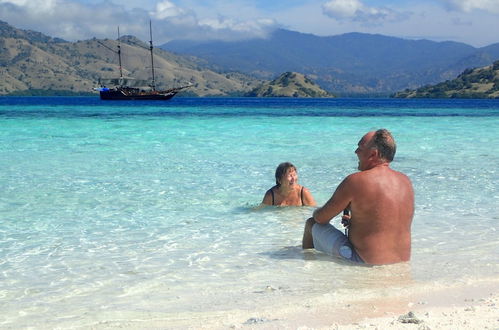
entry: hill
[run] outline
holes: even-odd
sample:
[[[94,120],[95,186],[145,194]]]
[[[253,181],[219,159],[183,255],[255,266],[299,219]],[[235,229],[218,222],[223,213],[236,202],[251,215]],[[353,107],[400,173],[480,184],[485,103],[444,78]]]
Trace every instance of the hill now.
[[[299,72],[327,92],[343,96],[387,96],[403,89],[413,90],[422,86],[435,84],[455,77],[468,67],[481,67],[489,65],[499,58],[499,43],[476,49],[466,44],[451,42],[433,42],[425,40],[407,40],[379,35],[352,33],[328,37],[322,37],[285,30],[276,30],[269,38],[230,42],[212,41],[173,41],[165,45],[166,50],[155,48],[155,71],[158,88],[173,87],[190,83],[194,86],[183,95],[209,96],[277,95],[278,83],[269,83],[266,88],[272,87],[272,93],[256,90],[264,80],[271,80],[285,72]],[[39,32],[17,29],[0,20],[0,96],[14,93],[26,95],[79,95],[92,92],[93,87],[97,86],[99,78],[115,78],[119,76],[118,58],[116,52],[119,40],[95,39],[73,42],[46,36]],[[131,35],[120,38],[124,76],[139,79],[149,79],[151,71],[147,44]],[[310,88],[297,85],[295,90],[283,95],[303,95],[297,91]],[[305,95],[315,95],[309,91]]]
[[[432,86],[427,86],[413,90],[406,90],[395,94],[394,97],[401,98],[499,98],[499,60],[490,65],[485,67],[466,70],[455,79],[446,81]]]
[[[255,39],[227,42],[210,40],[198,41],[175,40],[160,46],[164,49],[179,54],[196,56],[210,64],[210,68],[219,71],[238,71],[260,79],[272,79],[283,72],[299,72],[314,78],[315,82],[328,91],[345,95],[351,94],[390,93],[407,88],[416,88],[424,85],[436,83],[452,78],[467,68],[488,65],[499,58],[499,43],[478,49],[464,43],[450,42],[436,42],[425,40],[410,40],[380,35],[357,33],[349,33],[335,36],[323,37],[281,29],[274,32],[266,39]]]
[[[96,86],[99,78],[112,78],[119,77],[118,57],[114,50],[118,48],[118,41],[109,39],[101,40],[96,39],[74,42],[70,42],[49,37],[37,32],[17,29],[4,22],[0,22],[0,87],[0,95],[5,95],[13,92],[29,94],[33,91],[38,94],[44,91],[49,94],[63,94],[89,92]],[[194,86],[188,90],[188,95],[207,96],[219,96],[240,95],[250,91],[259,84],[259,80],[240,73],[227,72],[223,74],[200,67],[200,61],[191,57],[179,56],[163,50],[155,48],[155,71],[158,88],[179,86],[190,82]],[[132,36],[125,36],[120,39],[123,62],[123,76],[139,79],[150,79],[150,58],[147,50],[148,45]]]
[[[246,95],[246,96],[259,97],[299,97],[310,98],[333,97],[331,94],[325,91],[312,81],[302,74],[294,72],[286,72],[277,78],[269,82],[264,83]]]

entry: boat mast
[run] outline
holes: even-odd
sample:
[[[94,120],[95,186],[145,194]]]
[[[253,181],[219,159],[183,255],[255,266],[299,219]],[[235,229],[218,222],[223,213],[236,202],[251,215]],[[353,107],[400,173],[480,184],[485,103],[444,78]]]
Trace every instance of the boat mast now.
[[[120,40],[120,36],[119,25],[118,28],[118,47],[117,45],[118,51],[117,50],[119,61],[119,66],[120,78],[123,78],[122,69],[121,49]]]
[[[152,31],[152,24],[150,19],[150,47],[151,61],[152,79],[152,83],[151,88],[152,86],[153,91],[156,90],[155,83],[155,78],[154,65],[153,54],[153,50]]]

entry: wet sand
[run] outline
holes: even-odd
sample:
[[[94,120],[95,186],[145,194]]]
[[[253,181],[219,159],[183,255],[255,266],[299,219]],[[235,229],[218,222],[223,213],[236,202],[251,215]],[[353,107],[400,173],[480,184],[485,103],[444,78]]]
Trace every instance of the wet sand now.
[[[326,329],[460,329],[499,329],[499,281],[489,280],[472,284],[463,283],[451,284],[446,288],[427,288],[413,295],[400,295],[371,297],[367,299],[339,302],[330,294],[301,301],[290,301],[279,306],[241,310],[235,306],[232,310],[205,313],[201,312],[167,315],[162,313],[142,315],[138,314],[132,316],[91,324],[92,328],[100,329],[119,328],[164,329]]]

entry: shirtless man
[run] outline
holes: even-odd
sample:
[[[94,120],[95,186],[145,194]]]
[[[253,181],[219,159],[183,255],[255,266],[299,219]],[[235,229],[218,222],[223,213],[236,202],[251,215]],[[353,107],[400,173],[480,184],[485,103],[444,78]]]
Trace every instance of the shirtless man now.
[[[409,261],[411,251],[411,225],[414,212],[414,193],[411,182],[407,176],[391,169],[389,165],[395,155],[396,147],[395,142],[390,132],[385,129],[369,132],[362,137],[355,152],[359,160],[358,167],[360,171],[346,177],[340,184],[332,196],[325,205],[315,210],[312,217],[306,221],[303,239],[303,249],[314,248],[331,255],[357,262],[377,265]],[[343,216],[343,220],[348,223],[348,237],[329,223],[331,219],[345,209],[351,210],[351,216]]]

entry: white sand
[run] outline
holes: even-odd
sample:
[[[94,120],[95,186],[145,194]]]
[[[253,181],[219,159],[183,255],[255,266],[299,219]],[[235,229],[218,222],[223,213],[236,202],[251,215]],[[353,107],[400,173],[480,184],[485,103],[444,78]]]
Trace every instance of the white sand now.
[[[352,302],[338,302],[333,295],[327,294],[313,299],[298,301],[288,301],[280,306],[264,307],[255,306],[252,310],[239,310],[236,305],[229,311],[169,314],[157,313],[138,314],[116,318],[90,325],[91,328],[103,329],[112,328],[155,329],[331,329],[449,329],[499,329],[499,281],[490,280],[472,284],[461,283],[443,288],[428,288],[407,296],[407,294],[384,296],[380,295],[360,300],[352,296]],[[410,311],[414,315],[407,315]]]

